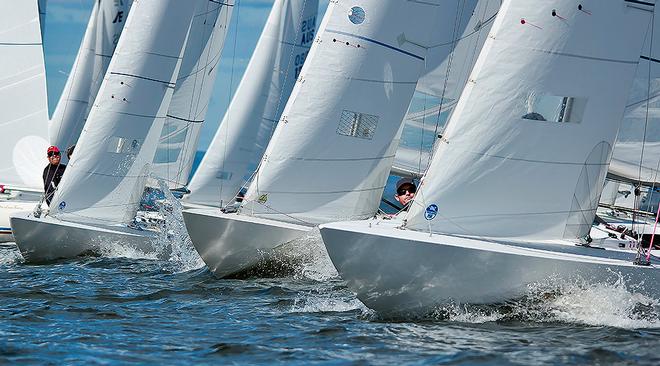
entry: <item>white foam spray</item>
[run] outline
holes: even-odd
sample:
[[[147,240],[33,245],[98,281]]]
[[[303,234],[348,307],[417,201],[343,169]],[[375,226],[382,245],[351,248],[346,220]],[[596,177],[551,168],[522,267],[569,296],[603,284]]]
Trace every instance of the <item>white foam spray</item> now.
[[[4,266],[5,265],[10,265],[22,263],[24,262],[24,259],[15,244],[16,243],[6,243],[1,245],[0,246],[0,265]]]

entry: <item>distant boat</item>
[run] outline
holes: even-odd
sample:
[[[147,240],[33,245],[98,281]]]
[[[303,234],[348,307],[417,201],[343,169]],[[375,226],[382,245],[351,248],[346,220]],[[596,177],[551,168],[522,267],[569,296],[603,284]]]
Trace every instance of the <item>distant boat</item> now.
[[[505,0],[468,82],[461,96],[411,208],[402,220],[368,220],[321,225],[321,233],[329,255],[342,278],[367,306],[384,314],[417,314],[447,303],[497,303],[525,295],[529,286],[580,279],[589,283],[608,282],[621,278],[633,286],[643,281],[646,292],[657,298],[660,294],[660,274],[656,267],[660,262],[652,256],[645,266],[647,255],[636,248],[602,247],[592,246],[584,239],[591,228],[618,128],[635,74],[643,41],[654,7],[652,3],[627,0],[583,3],[567,0],[531,3],[525,0]]]
[[[144,251],[152,250],[155,233],[130,226],[136,213],[168,107],[173,94],[186,40],[195,8],[186,1],[176,0],[141,0],[134,3],[118,45],[67,170],[53,198],[50,214],[35,218],[31,213],[15,214],[10,218],[17,245],[27,262],[40,262],[63,258],[70,258],[84,253],[97,251],[105,243],[118,243]]]
[[[184,218],[194,246],[210,269],[219,277],[229,276],[254,267],[263,258],[268,259],[283,245],[312,231],[317,224],[342,219],[362,219],[371,217],[376,213],[398,142],[404,115],[425,64],[426,48],[432,35],[437,31],[451,42],[460,1],[399,1],[361,0],[348,5],[336,2],[330,3],[308,56],[257,171],[252,179],[239,213],[224,213],[217,209],[184,209]]]
[[[39,7],[36,0],[8,1],[0,2],[0,86],[0,102],[2,109],[0,116],[0,190],[0,242],[13,240],[8,216],[17,211],[32,210],[41,198],[43,190],[42,172],[47,163],[46,150],[48,146],[48,114],[46,90],[46,82]],[[43,1],[38,2],[45,6]]]

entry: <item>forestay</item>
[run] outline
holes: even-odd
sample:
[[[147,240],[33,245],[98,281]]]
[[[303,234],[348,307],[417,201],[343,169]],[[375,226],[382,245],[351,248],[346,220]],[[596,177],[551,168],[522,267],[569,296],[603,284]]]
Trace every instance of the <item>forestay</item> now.
[[[51,214],[63,220],[109,224],[130,222],[135,214],[150,168],[167,109],[171,99],[181,61],[181,57],[194,10],[186,0],[141,0],[134,3],[106,76],[92,108],[74,154],[52,203]]]
[[[316,224],[335,220],[367,218],[376,212],[398,143],[397,136],[405,113],[424,65],[425,50],[432,32],[445,32],[454,22],[438,21],[438,15],[455,6],[454,2],[444,1],[430,2],[362,0],[349,2],[337,1],[330,3],[317,37],[259,168],[249,188],[242,212],[294,223]]]
[[[614,142],[638,61],[653,5],[629,1],[582,1],[579,5],[569,0],[530,3],[522,0],[509,0],[504,2],[465,89],[462,94],[407,218],[407,228],[455,234],[497,237],[520,237],[540,239],[574,238],[586,235],[591,227]]]
[[[233,202],[234,197],[256,168],[261,158],[302,67],[304,61],[315,36],[318,0],[276,0],[274,4],[245,73],[206,154],[190,183],[191,194],[184,199],[189,202],[215,206],[220,206]]]
[[[52,144],[64,149],[76,143],[83,128],[92,103],[99,89],[123,28],[132,1],[128,0],[117,1],[111,0],[95,1],[91,15],[77,55],[68,78],[50,122],[50,140]],[[66,157],[62,158],[66,161]]]
[[[628,103],[614,149],[612,160],[610,164],[609,173],[613,179],[636,183],[640,182],[649,186],[660,183],[660,173],[658,169],[660,165],[660,17],[657,13],[654,17],[653,36],[649,31],[647,35],[634,83],[628,99]]]
[[[180,70],[175,90],[171,101],[154,160],[153,172],[156,176],[164,178],[170,188],[177,188],[187,184],[196,150],[200,131],[206,115],[218,68],[234,4],[234,1],[219,2],[215,0],[198,0]]]
[[[448,15],[454,15],[454,27],[451,34],[436,34],[429,48],[429,59],[426,64],[426,74],[420,78],[416,88],[416,93],[405,117],[403,134],[395,158],[391,173],[406,176],[422,176],[429,164],[432,147],[438,133],[442,132],[446,119],[450,115],[474,65],[493,23],[501,4],[500,0],[470,0],[456,3],[456,7]]]
[[[48,142],[46,82],[38,6],[36,1],[1,1],[0,6],[0,100],[2,113],[0,115],[0,183],[15,188],[21,188],[33,190],[43,190],[43,184],[41,176],[43,168],[46,164],[45,154]]]

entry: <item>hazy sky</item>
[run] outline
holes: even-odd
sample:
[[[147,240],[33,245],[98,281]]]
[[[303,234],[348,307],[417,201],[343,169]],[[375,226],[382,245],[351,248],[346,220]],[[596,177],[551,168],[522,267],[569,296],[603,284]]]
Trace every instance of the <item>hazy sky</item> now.
[[[227,37],[214,90],[200,140],[199,150],[206,150],[211,140],[247,65],[274,0],[236,0],[230,31]],[[44,42],[48,90],[49,108],[51,115],[58,100],[79,47],[92,7],[94,0],[48,0]],[[318,21],[319,23],[327,6],[328,0],[321,0]]]

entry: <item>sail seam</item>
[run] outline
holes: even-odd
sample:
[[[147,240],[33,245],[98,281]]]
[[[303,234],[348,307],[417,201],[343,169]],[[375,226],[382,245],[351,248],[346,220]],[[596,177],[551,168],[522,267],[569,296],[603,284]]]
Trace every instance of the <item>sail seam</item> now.
[[[393,154],[389,155],[380,157],[354,158],[336,158],[332,159],[328,158],[289,158],[290,160],[303,161],[361,161],[382,160],[392,158],[396,155]]]
[[[160,83],[165,84],[169,86],[174,87],[175,84],[168,81],[164,81],[156,79],[146,77],[138,75],[129,74],[125,73],[114,72],[110,72],[110,74],[114,75],[125,76],[140,79],[157,82]]]
[[[387,48],[401,53],[422,61],[424,61],[424,58],[415,54],[393,46],[387,44],[377,40],[359,35],[332,29],[326,29],[326,32],[338,34],[352,37],[364,40]]]
[[[270,194],[294,194],[298,195],[305,194],[332,194],[345,193],[360,192],[373,191],[380,190],[385,188],[384,184],[383,186],[374,187],[370,188],[358,189],[349,190],[335,191],[308,191],[304,192],[300,191],[267,191],[267,193]],[[262,195],[266,191],[262,191]]]
[[[614,63],[631,64],[638,64],[640,60],[620,60],[608,58],[604,58],[592,56],[580,55],[560,52],[556,51],[537,49],[530,49],[533,51],[549,54],[560,56],[564,56],[568,57],[584,59],[594,61],[610,62]]]
[[[206,120],[196,120],[188,119],[180,117],[172,116],[174,115],[167,114],[166,116],[173,119],[180,120],[185,122],[196,123],[202,123]]]

